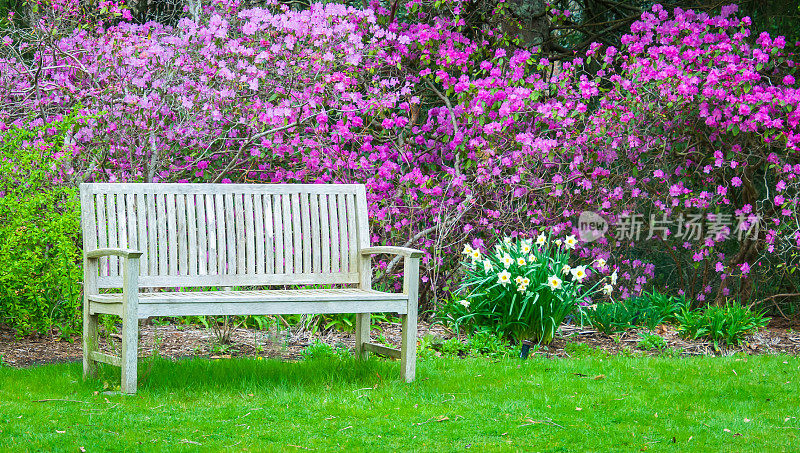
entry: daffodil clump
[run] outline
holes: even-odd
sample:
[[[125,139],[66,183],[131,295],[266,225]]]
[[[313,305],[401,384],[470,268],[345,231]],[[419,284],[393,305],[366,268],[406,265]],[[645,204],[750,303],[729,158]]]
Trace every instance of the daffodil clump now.
[[[589,281],[590,267],[600,271],[606,268],[606,260],[599,259],[592,263],[570,265],[571,253],[577,245],[575,235],[553,240],[543,233],[534,238],[513,240],[507,237],[489,253],[484,253],[466,244],[462,254],[466,254],[466,276],[460,289],[466,296],[459,302],[463,312],[457,320],[458,324],[472,323],[475,327],[495,330],[516,341],[531,340],[541,344],[549,344],[553,339],[556,331],[565,318],[581,308],[580,302],[597,293],[612,294],[615,275]]]

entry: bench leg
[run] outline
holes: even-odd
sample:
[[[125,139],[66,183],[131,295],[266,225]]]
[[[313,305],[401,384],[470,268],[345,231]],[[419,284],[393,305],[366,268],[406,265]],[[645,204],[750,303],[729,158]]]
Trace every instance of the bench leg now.
[[[368,352],[364,349],[364,344],[370,341],[370,313],[356,313],[356,326],[355,330],[356,336],[356,357],[360,359],[368,359]]]
[[[404,263],[404,293],[408,295],[407,313],[401,316],[402,324],[401,369],[401,377],[406,382],[414,382],[416,367],[417,335],[419,278],[419,258],[405,258]]]
[[[135,394],[137,390],[137,370],[138,348],[138,319],[123,319],[121,354],[121,392],[127,394]]]
[[[97,362],[91,358],[91,353],[99,350],[98,345],[98,315],[94,315],[90,314],[87,306],[84,310],[83,323],[83,378],[97,378],[98,373]]]
[[[417,336],[417,318],[416,313],[401,315],[402,325],[401,367],[401,377],[406,382],[411,382],[415,380]]]

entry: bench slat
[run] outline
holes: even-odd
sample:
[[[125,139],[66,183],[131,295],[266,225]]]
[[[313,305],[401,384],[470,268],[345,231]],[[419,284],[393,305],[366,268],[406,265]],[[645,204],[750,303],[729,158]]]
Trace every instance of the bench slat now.
[[[253,198],[253,194],[244,194],[244,204],[243,208],[244,224],[244,231],[246,243],[246,274],[254,274],[256,266],[256,255],[255,246],[256,246],[254,221]]]
[[[167,234],[165,245],[165,253],[168,253],[167,261],[168,263],[168,275],[179,275],[178,270],[178,238],[176,220],[177,220],[176,209],[176,194],[167,192],[165,200],[166,208]]]
[[[147,244],[147,237],[146,202],[144,194],[139,193],[134,195],[135,199],[133,207],[135,212],[137,228],[137,242],[134,247],[143,253],[140,259],[140,275],[148,275],[148,262],[149,256]]]
[[[319,194],[310,194],[310,211],[311,229],[310,233],[311,237],[312,265],[313,272],[318,273],[322,272],[321,236]]]
[[[117,194],[109,194],[106,198],[106,216],[108,228],[107,245],[111,248],[118,248],[117,235],[117,226],[116,203]],[[114,256],[110,256],[108,260],[109,264],[108,276],[119,276],[118,258]]]
[[[273,200],[272,207],[274,219],[273,228],[274,226],[275,244],[274,248],[275,256],[275,264],[274,273],[285,273],[284,246],[284,221],[282,209],[281,195],[273,195]]]
[[[350,272],[358,272],[357,264],[359,257],[359,248],[357,243],[356,230],[356,219],[357,215],[355,204],[355,195],[351,194],[346,194],[346,207],[347,215],[348,241],[349,259],[347,271]]]
[[[255,242],[255,268],[254,273],[259,274],[265,273],[266,269],[266,258],[265,247],[263,198],[263,194],[254,194],[253,207],[254,214]]]
[[[309,202],[309,194],[305,193],[299,193],[300,217],[300,221],[302,230],[301,234],[302,254],[302,266],[303,272],[308,273],[313,272],[312,261],[312,254],[311,225],[310,221],[311,216]]]
[[[284,245],[283,249],[284,259],[284,273],[294,273],[294,256],[292,226],[292,217],[290,201],[291,194],[281,194],[281,206],[283,226],[283,239]]]
[[[139,304],[161,304],[195,302],[193,303],[280,302],[349,301],[407,301],[408,295],[401,293],[390,293],[354,288],[345,288],[341,289],[313,289],[291,290],[267,290],[233,291],[229,290],[193,292],[182,291],[176,292],[155,292],[139,294]],[[89,295],[89,300],[94,303],[120,303],[122,299],[122,293]]]
[[[97,248],[108,248],[107,230],[107,226],[105,202],[106,194],[98,194],[96,198],[97,226],[98,231],[96,245]],[[109,259],[106,257],[101,257],[98,264],[99,270],[99,274],[102,276],[109,276]]]
[[[176,214],[177,236],[177,243],[173,247],[177,247],[177,266],[179,275],[190,275],[188,261],[189,256],[188,237],[188,225],[187,227],[188,216],[186,206],[186,194],[178,194],[176,197]]]
[[[205,195],[197,194],[195,201],[197,215],[196,219],[197,223],[197,257],[198,275],[208,275],[208,238],[207,234],[208,222],[205,209],[206,199]]]
[[[303,248],[301,234],[302,236],[300,212],[300,193],[291,193],[289,199],[291,207],[292,225],[291,223],[293,242],[293,251],[292,255],[293,259],[293,272],[300,273],[305,271],[302,260],[303,256],[302,250]]]
[[[334,194],[329,195],[329,217],[331,233],[330,231],[331,253],[331,272],[340,272],[341,261],[339,229],[338,202],[338,198],[335,193]]]
[[[217,246],[216,257],[217,274],[227,274],[229,273],[227,265],[226,226],[226,220],[224,210],[223,194],[217,193],[214,196],[215,215],[216,225],[216,240]]]
[[[198,259],[199,255],[198,248],[198,242],[197,235],[198,231],[196,215],[196,194],[186,194],[186,227],[188,247],[188,275],[198,275]]]
[[[265,258],[266,260],[266,273],[271,274],[275,273],[275,221],[272,209],[272,194],[264,194],[263,196],[264,212],[266,248]]]
[[[241,194],[233,194],[233,204],[227,209],[233,209],[234,213],[235,228],[236,256],[236,262],[237,274],[247,274],[247,248],[244,213],[244,201],[245,195]]]
[[[234,197],[232,193],[224,193],[224,207],[226,230],[227,269],[226,274],[237,274],[237,243],[235,221]]]
[[[322,273],[328,273],[332,271],[331,266],[331,248],[330,227],[328,201],[328,194],[320,194],[320,218],[321,240],[322,263],[321,270]]]

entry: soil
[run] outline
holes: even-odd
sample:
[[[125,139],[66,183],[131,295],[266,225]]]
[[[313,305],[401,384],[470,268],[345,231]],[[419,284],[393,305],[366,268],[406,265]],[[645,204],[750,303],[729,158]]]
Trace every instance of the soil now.
[[[205,357],[216,359],[244,356],[260,356],[285,360],[298,360],[307,346],[317,339],[333,346],[342,345],[352,349],[355,342],[353,333],[333,330],[315,333],[297,328],[278,330],[259,330],[239,328],[232,332],[230,345],[220,346],[209,329],[192,325],[142,325],[139,353],[141,357],[152,356],[156,351],[159,356],[174,359],[188,357]],[[681,338],[673,326],[659,325],[655,332],[665,340],[665,346],[660,351],[643,349],[639,345],[645,330],[632,329],[611,337],[587,327],[563,325],[558,336],[548,347],[538,349],[534,354],[555,357],[569,357],[579,343],[614,354],[637,353],[655,355],[662,354],[665,350],[679,356],[749,354],[784,354],[800,355],[800,322],[774,319],[767,328],[754,334],[741,345],[716,348],[711,342]],[[80,337],[74,337],[67,341],[61,340],[57,335],[16,337],[14,331],[0,325],[0,366],[27,367],[40,364],[79,361],[82,356]],[[395,323],[380,323],[373,331],[373,336],[382,335],[388,343],[398,348],[400,341],[400,325]],[[420,322],[420,336],[430,335],[445,340],[455,337],[453,332],[442,326]],[[119,343],[119,334],[101,334],[101,349],[114,354]]]

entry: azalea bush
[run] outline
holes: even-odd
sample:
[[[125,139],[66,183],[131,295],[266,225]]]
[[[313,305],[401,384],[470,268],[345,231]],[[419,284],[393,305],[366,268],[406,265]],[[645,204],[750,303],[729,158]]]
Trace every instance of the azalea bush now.
[[[66,21],[71,2],[58,1],[28,28],[8,26],[0,44],[0,130],[31,125],[49,134],[48,126],[65,115],[81,113],[82,119],[64,135],[73,146],[64,159],[49,150],[41,153],[41,165],[53,168],[52,184],[74,186],[78,181],[358,183],[366,184],[373,243],[423,248],[421,301],[430,308],[449,298],[464,272],[454,257],[464,244],[485,252],[484,242],[506,235],[523,238],[547,227],[560,236],[579,235],[578,215],[589,209],[613,225],[604,238],[575,247],[576,259],[608,261],[597,277],[618,273],[620,298],[628,298],[657,282],[702,303],[737,294],[742,301],[797,291],[800,248],[796,203],[800,186],[800,105],[793,44],[753,29],[749,18],[736,16],[736,7],[723,7],[718,15],[655,6],[634,23],[618,48],[594,43],[587,54],[553,62],[540,56],[535,48],[516,48],[501,29],[468,30],[462,16],[466,1],[409,1],[396,8],[376,0],[361,8],[325,3],[298,12],[273,0],[251,9],[231,0],[207,2],[174,25],[127,23],[124,8],[117,6],[105,22]],[[375,284],[399,290],[397,261],[381,261]],[[636,220],[641,235],[627,234],[618,227],[625,218]],[[666,228],[664,215],[675,222]]]
[[[592,271],[584,264],[570,267],[570,256],[578,240],[572,235],[551,242],[543,233],[534,239],[507,239],[496,245],[491,253],[485,254],[467,245],[462,253],[468,255],[464,280],[460,288],[466,295],[459,303],[465,312],[455,319],[456,325],[467,324],[496,331],[517,342],[529,339],[541,344],[549,344],[553,339],[558,328],[567,316],[581,310],[587,299],[602,291],[608,295],[614,290],[609,280],[616,280],[616,275],[597,279],[589,286],[588,273]],[[607,266],[603,259],[593,264],[598,270]]]

